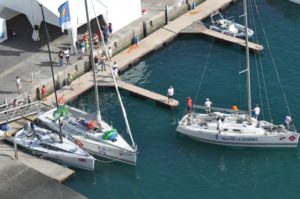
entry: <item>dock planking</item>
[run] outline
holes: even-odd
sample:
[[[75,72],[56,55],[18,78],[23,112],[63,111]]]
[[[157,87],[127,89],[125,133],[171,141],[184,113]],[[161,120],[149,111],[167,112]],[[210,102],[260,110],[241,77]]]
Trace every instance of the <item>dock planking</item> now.
[[[198,23],[194,23],[190,26],[182,31],[182,33],[191,33],[193,34],[198,33],[213,37],[219,40],[225,41],[237,44],[241,46],[246,47],[246,44],[244,39],[242,39],[231,36],[206,28],[205,25],[200,22],[196,22]],[[262,45],[251,42],[248,42],[248,45],[251,50],[256,51],[261,51],[263,50],[263,46]]]
[[[150,99],[154,101],[155,101],[156,104],[160,106],[172,109],[178,106],[179,104],[178,100],[172,99],[169,103],[168,101],[168,97],[139,87],[122,81],[118,81],[118,87],[124,90],[128,91],[134,96],[144,99]],[[104,86],[113,87],[114,85],[112,81],[110,82],[107,81],[103,83],[100,83],[101,86]]]

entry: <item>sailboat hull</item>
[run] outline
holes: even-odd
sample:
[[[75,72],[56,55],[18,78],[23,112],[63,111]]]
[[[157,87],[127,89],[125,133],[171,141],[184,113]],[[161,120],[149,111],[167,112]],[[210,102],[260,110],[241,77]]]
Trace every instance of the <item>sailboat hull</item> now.
[[[82,152],[79,153],[84,153],[80,148],[65,138],[63,138],[63,144],[58,143],[56,146],[55,142],[49,144],[48,147],[43,147],[46,145],[42,145],[39,140],[33,139],[29,139],[29,137],[23,135],[27,135],[31,133],[30,132],[23,129],[16,133],[16,134],[14,138],[7,137],[9,138],[6,139],[10,142],[14,142],[15,141],[17,145],[30,152],[35,155],[48,159],[63,165],[69,166],[86,170],[94,170],[94,166],[95,158],[90,155],[86,153],[86,155],[68,152],[66,152],[58,150],[59,145],[74,145],[73,149],[71,150],[82,151]],[[52,146],[54,150],[51,150]],[[22,133],[22,136],[18,136],[21,135]]]
[[[82,144],[84,149],[96,156],[106,158],[117,161],[130,164],[135,165],[137,160],[137,151],[128,144],[119,134],[115,141],[107,140],[103,140],[103,133],[97,131],[89,130],[84,127],[80,126],[76,119],[77,118],[84,118],[88,116],[88,114],[82,111],[72,107],[68,107],[70,114],[65,118],[61,118],[61,122],[65,124],[62,127],[62,133],[67,135],[71,134],[73,138],[79,140]],[[55,131],[59,132],[59,126],[57,121],[53,121],[52,118],[53,112],[57,109],[53,109],[49,111],[40,115],[38,119],[42,124]],[[104,129],[103,132],[107,131],[113,128],[103,121],[101,121],[101,124]]]
[[[196,123],[198,122],[193,122],[189,124],[187,122],[188,115],[186,115],[179,123],[176,130],[178,132],[194,139],[200,141],[213,144],[229,146],[250,147],[297,147],[299,138],[299,134],[288,131],[281,132],[275,133],[267,132],[260,128],[254,125],[239,124],[229,123],[225,123],[218,127],[217,120],[215,123],[211,122],[208,126],[201,124]],[[229,126],[234,126],[232,131],[230,130]]]

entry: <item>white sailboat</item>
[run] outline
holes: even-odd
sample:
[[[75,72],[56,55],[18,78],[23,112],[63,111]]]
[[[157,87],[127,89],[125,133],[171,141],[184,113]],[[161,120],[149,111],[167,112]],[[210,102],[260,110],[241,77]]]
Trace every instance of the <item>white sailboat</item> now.
[[[300,5],[300,0],[287,0],[289,1]]]
[[[16,142],[16,144],[36,155],[40,156],[44,158],[52,160],[61,164],[87,170],[94,170],[95,158],[86,152],[77,145],[66,138],[64,138],[61,140],[58,134],[46,129],[39,127],[35,125],[31,127],[28,125],[27,129],[22,129],[16,133],[15,137],[7,137],[6,139],[11,142]]]
[[[252,117],[251,112],[251,100],[250,77],[249,51],[248,44],[248,36],[246,33],[246,45],[247,83],[248,105],[248,112],[242,111],[236,111],[229,109],[215,108],[211,108],[212,113],[187,113],[179,122],[176,130],[180,133],[197,140],[209,143],[221,145],[235,146],[256,147],[297,147],[299,137],[298,133],[284,127],[284,125],[275,125],[270,122],[262,120],[260,121]],[[247,17],[247,9],[246,0],[244,0],[244,5],[245,27],[248,28]],[[192,106],[195,108],[206,108],[202,106]]]
[[[126,130],[131,140],[131,146],[126,141],[117,131],[117,130],[104,121],[101,117],[98,95],[98,90],[94,62],[92,61],[92,66],[95,92],[96,110],[96,122],[89,120],[89,114],[75,108],[67,106],[61,107],[63,110],[67,110],[68,114],[62,114],[57,117],[53,116],[62,110],[57,109],[53,109],[45,113],[41,114],[38,118],[39,121],[48,127],[58,132],[60,125],[59,127],[58,117],[63,124],[61,127],[62,132],[66,134],[70,133],[75,138],[79,140],[83,144],[83,148],[89,152],[95,155],[113,160],[135,165],[137,160],[137,147],[132,136],[131,131],[124,106],[118,89],[117,82],[114,75],[112,74],[113,79],[118,99],[120,103],[126,126]],[[86,8],[87,21],[89,36],[89,41],[91,45],[92,43],[91,37],[92,38],[87,7],[87,3],[85,0]],[[93,50],[90,44],[90,60],[93,60]],[[108,56],[106,46],[105,47],[106,56]],[[112,64],[109,62],[110,68]],[[88,125],[93,123],[93,125]],[[100,31],[102,35],[101,29]]]

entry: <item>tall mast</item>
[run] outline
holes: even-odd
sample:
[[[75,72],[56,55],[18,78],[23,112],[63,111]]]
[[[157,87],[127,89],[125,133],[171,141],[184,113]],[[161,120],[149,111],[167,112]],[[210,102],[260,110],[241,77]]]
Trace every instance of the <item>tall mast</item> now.
[[[46,36],[46,40],[48,51],[49,58],[51,69],[53,83],[54,89],[55,98],[57,110],[58,110],[58,100],[57,96],[55,80],[53,66],[52,59],[50,51],[49,40],[49,35],[46,23],[43,9],[43,5],[42,4],[38,4],[40,5],[43,19],[45,31]],[[60,117],[58,117],[59,125],[59,137],[61,142],[63,142],[62,138],[62,134]]]
[[[90,23],[88,11],[88,7],[87,0],[85,0],[86,17],[87,19],[87,27],[89,36],[90,58],[90,62],[92,66],[93,73],[93,77],[94,83],[95,94],[96,110],[97,122],[101,130],[102,130],[101,125],[101,117],[99,101],[98,94],[98,87],[96,78],[95,65],[94,61],[93,60],[93,56],[92,41],[92,37]]]
[[[247,79],[247,86],[248,104],[248,114],[249,116],[248,121],[250,125],[252,122],[251,117],[252,119],[252,112],[251,95],[251,84],[250,70],[249,55],[248,38],[248,24],[247,7],[247,1],[245,0],[243,0],[244,14],[245,33],[245,37],[246,51],[246,61]]]

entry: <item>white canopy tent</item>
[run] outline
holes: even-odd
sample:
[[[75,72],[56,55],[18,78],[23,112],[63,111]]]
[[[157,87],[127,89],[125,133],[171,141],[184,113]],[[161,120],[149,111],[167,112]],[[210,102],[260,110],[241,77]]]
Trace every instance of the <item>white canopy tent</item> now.
[[[42,21],[41,5],[43,6],[45,17],[46,22],[54,25],[59,27],[59,16],[58,7],[63,4],[67,0],[0,0],[0,17],[4,18],[7,20],[19,13],[25,14],[33,27],[36,25],[39,27]],[[140,0],[87,0],[90,20],[95,18],[97,16],[102,15],[106,23],[111,22],[113,25],[113,32],[123,27],[141,16],[141,4]],[[81,26],[86,23],[85,0],[69,0],[69,5],[72,28],[69,32],[70,38],[72,39],[73,47],[74,47],[77,40],[77,28]]]

